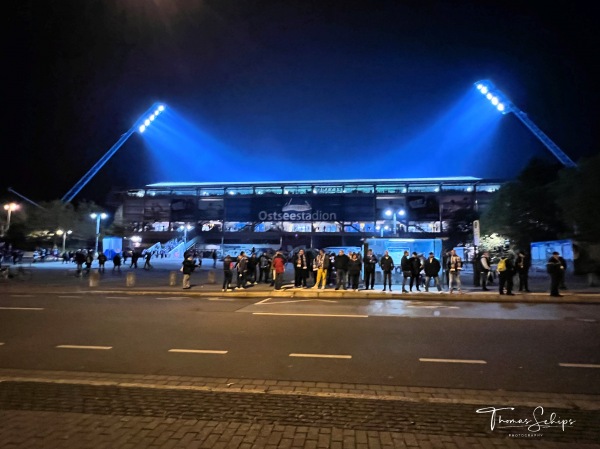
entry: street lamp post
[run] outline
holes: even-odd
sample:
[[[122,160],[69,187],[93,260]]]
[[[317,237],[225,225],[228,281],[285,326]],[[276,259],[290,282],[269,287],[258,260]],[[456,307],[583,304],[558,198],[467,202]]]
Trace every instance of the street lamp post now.
[[[390,209],[385,210],[385,215],[389,217],[390,216],[392,216],[393,224],[393,235],[396,236],[397,230],[397,214],[401,216],[405,216],[405,212],[404,209],[400,209],[400,210],[396,212],[397,211]]]
[[[186,249],[185,247],[187,244],[187,232],[192,229],[192,226],[188,224],[189,225],[184,225],[180,226],[179,230],[184,232],[184,250]]]
[[[108,217],[109,216],[105,213],[94,213],[90,214],[91,218],[96,220],[96,229],[95,250],[95,254],[99,253],[98,252],[99,245],[100,225],[100,221]]]
[[[57,235],[62,236],[62,254],[64,254],[66,250],[66,239],[67,235],[72,233],[74,231],[70,230],[65,231],[61,229],[60,229],[56,231]]]
[[[10,227],[11,217],[12,211],[17,210],[19,206],[15,203],[4,204],[4,208],[7,212],[7,222],[6,226],[4,230],[5,234],[9,229]]]

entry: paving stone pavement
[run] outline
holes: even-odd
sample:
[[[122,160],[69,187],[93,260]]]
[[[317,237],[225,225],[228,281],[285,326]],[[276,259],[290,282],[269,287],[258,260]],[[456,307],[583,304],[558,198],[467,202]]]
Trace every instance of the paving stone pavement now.
[[[292,448],[600,448],[600,402],[596,396],[460,390],[344,384],[321,384],[313,382],[286,382],[262,380],[222,379],[163,376],[110,375],[94,373],[44,372],[0,369],[0,448],[94,448],[229,448],[233,449]],[[570,419],[575,421],[572,427],[542,429],[538,432],[490,428],[490,415],[476,413],[483,405],[501,407],[516,406],[530,414],[535,403],[556,414],[556,419]]]

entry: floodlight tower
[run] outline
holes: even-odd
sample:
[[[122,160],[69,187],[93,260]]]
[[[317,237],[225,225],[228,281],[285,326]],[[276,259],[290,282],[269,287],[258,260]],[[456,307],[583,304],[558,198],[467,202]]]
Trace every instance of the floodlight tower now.
[[[572,168],[576,167],[576,163],[559,148],[544,132],[531,121],[525,112],[516,107],[490,80],[482,80],[475,83],[474,84],[478,91],[487,98],[496,109],[504,115],[511,112],[537,137],[558,160],[566,167]]]
[[[165,110],[165,105],[158,103],[156,103],[142,115],[128,131],[121,135],[119,139],[104,155],[60,200],[64,203],[69,203],[81,190],[98,172],[106,163],[127,140],[134,132],[143,133],[159,115]]]

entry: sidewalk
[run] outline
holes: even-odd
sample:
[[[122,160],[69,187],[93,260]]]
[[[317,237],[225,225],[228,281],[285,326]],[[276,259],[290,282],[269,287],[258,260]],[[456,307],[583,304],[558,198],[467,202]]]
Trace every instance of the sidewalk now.
[[[4,291],[56,292],[60,293],[77,291],[94,292],[105,292],[144,295],[161,294],[176,294],[180,296],[205,296],[224,295],[238,297],[264,298],[265,296],[282,297],[344,298],[395,299],[446,301],[467,301],[513,303],[555,303],[600,304],[600,286],[588,287],[586,278],[570,275],[567,279],[568,290],[561,291],[562,297],[558,298],[549,296],[549,279],[544,273],[532,273],[530,280],[531,293],[523,293],[516,291],[514,296],[499,295],[496,284],[490,286],[487,292],[473,286],[473,274],[468,272],[462,273],[463,287],[462,294],[449,294],[446,290],[440,294],[432,286],[429,293],[422,291],[401,294],[401,275],[395,275],[392,292],[382,292],[382,284],[375,284],[375,290],[360,289],[356,292],[349,290],[336,290],[330,285],[325,290],[293,288],[293,271],[289,265],[284,277],[284,289],[277,291],[265,283],[250,285],[245,289],[222,292],[222,283],[223,276],[220,264],[214,270],[212,260],[205,259],[202,265],[192,276],[192,290],[182,290],[181,283],[180,262],[175,260],[158,259],[153,261],[153,270],[136,269],[123,267],[121,272],[113,272],[111,263],[107,264],[107,270],[96,278],[93,276],[75,277],[75,265],[58,262],[48,262],[33,264],[25,267],[33,273],[28,281],[4,280],[0,283],[0,294]],[[98,273],[95,263],[91,273]]]
[[[0,369],[0,448],[86,449],[181,448],[233,449],[324,448],[340,449],[423,448],[600,448],[600,429],[597,425],[600,415],[600,402],[598,396],[408,387],[251,379],[223,379],[174,376],[55,372]],[[570,423],[564,426],[556,424],[540,428],[535,426],[505,427],[498,421],[493,428],[490,414],[480,411],[488,407],[503,408],[504,418],[517,416],[531,421],[535,408],[544,407],[538,419],[553,417]]]

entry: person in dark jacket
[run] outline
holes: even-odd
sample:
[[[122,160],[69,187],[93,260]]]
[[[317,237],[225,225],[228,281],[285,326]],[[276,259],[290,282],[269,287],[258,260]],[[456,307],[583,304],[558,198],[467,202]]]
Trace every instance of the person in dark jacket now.
[[[305,253],[303,249],[300,249],[297,254],[293,258],[293,262],[295,277],[295,282],[294,284],[295,288],[307,288],[308,266],[307,258]]]
[[[362,264],[358,257],[358,253],[353,253],[349,261],[348,266],[348,274],[351,285],[352,290],[357,292],[359,283],[360,275],[362,267]]]
[[[121,255],[118,253],[116,253],[113,258],[112,260],[113,264],[113,271],[121,271]]]
[[[182,263],[182,267],[181,271],[183,272],[183,289],[191,289],[190,280],[191,275],[195,269],[198,265],[195,262],[191,253],[186,258]]]
[[[372,290],[374,289],[375,275],[376,266],[378,262],[378,260],[371,249],[369,249],[365,258],[364,263],[365,290],[371,289]]]
[[[104,253],[100,252],[98,256],[99,268],[99,272],[104,272],[105,270],[105,264],[108,258],[107,257]]]
[[[551,289],[550,296],[557,297],[563,296],[559,293],[560,283],[563,276],[564,268],[561,262],[562,257],[560,257],[559,253],[555,251],[547,263],[547,272],[549,273],[551,281]]]
[[[402,287],[402,293],[408,293],[408,290],[406,290],[406,286],[407,280],[411,279],[411,261],[409,255],[409,251],[404,251],[400,264],[403,276]]]
[[[247,273],[248,259],[244,251],[241,251],[237,258],[236,264],[237,274],[237,284],[236,289],[246,289],[246,279]]]
[[[488,291],[487,285],[488,281],[489,274],[491,270],[491,261],[490,256],[488,251],[484,251],[480,259],[480,265],[479,263],[480,271],[480,282],[483,291]]]
[[[343,250],[340,250],[337,256],[335,256],[335,260],[334,264],[336,271],[336,285],[335,290],[339,290],[341,285],[345,291],[346,290],[348,265],[349,265],[349,256],[345,255]]]
[[[392,292],[392,272],[394,268],[394,264],[392,259],[387,250],[386,250],[381,258],[379,262],[381,268],[383,272],[383,291],[386,291],[386,286],[389,286],[389,291]]]
[[[425,291],[428,292],[431,278],[433,278],[438,291],[441,292],[442,290],[439,279],[439,273],[441,269],[441,265],[439,260],[435,258],[434,253],[430,251],[429,256],[424,262],[425,282]]]
[[[417,252],[412,252],[412,256],[409,260],[410,274],[410,290],[412,293],[413,285],[416,287],[416,291],[420,291],[419,284],[419,279],[420,273],[422,268],[420,259],[418,256]]]
[[[264,251],[258,260],[259,272],[258,284],[264,279],[264,283],[269,283],[269,277],[270,277],[269,273],[271,270],[271,260],[267,254]]]
[[[519,291],[530,292],[528,284],[528,275],[531,265],[531,261],[528,255],[523,251],[519,251],[515,263],[515,268],[519,278]]]
[[[227,254],[223,260],[223,267],[224,279],[222,289],[222,291],[232,291],[231,284],[233,279],[232,264],[232,258]]]

